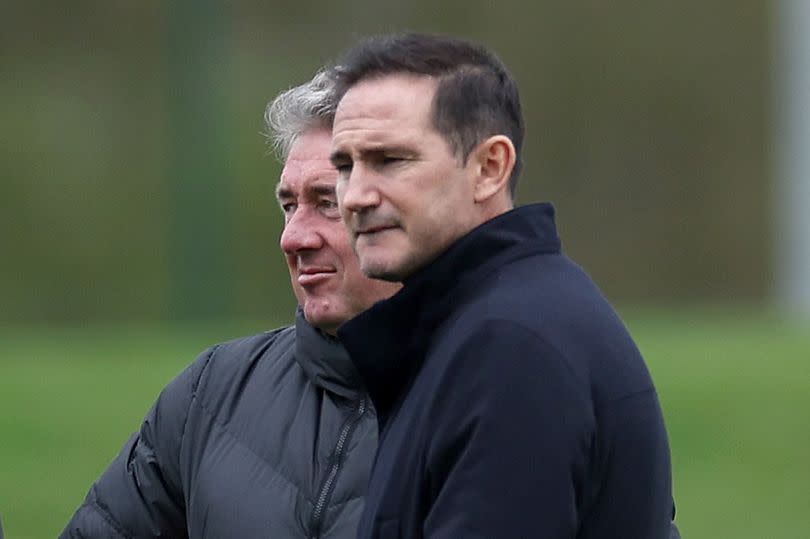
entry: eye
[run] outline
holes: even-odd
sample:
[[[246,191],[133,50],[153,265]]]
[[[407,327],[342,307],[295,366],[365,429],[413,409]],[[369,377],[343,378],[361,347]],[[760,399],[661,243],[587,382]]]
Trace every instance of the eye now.
[[[405,165],[409,160],[409,158],[400,154],[382,154],[376,161],[375,166],[382,168],[390,168],[397,169],[400,167]]]
[[[332,199],[321,199],[318,204],[320,211],[326,216],[331,218],[340,216],[339,211],[339,207],[337,201]]]
[[[351,171],[353,162],[352,160],[344,156],[339,156],[332,159],[332,164],[337,171],[341,174],[347,173]]]
[[[297,204],[290,202],[285,202],[280,204],[282,211],[285,215],[287,215],[293,212],[294,212],[297,207]]]

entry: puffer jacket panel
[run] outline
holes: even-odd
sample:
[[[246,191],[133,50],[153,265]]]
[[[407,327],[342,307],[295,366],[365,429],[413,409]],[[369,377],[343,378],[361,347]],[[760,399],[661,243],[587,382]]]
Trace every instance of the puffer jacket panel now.
[[[299,312],[295,326],[218,345],[209,349],[164,389],[141,427],[95,484],[60,537],[315,538],[353,538],[363,509],[366,485],[377,442],[377,420],[345,350],[335,341],[309,326]]]
[[[188,430],[183,444],[182,461],[188,463],[182,475],[188,497],[189,530],[192,537],[258,537],[272,530],[275,537],[352,537],[363,506],[362,495],[376,444],[376,422],[367,408],[361,417],[358,411],[362,395],[356,400],[339,397],[316,387],[293,359],[293,345],[278,358],[268,358],[266,353],[238,354],[228,348],[217,350],[191,407]],[[356,417],[357,425],[346,440],[338,464],[333,461],[342,432]],[[332,488],[318,519],[314,513],[329,474],[334,475]],[[227,358],[252,357],[237,368],[215,357],[224,352]],[[350,524],[343,536],[335,522],[343,519]],[[281,335],[274,352],[285,346],[286,335]]]

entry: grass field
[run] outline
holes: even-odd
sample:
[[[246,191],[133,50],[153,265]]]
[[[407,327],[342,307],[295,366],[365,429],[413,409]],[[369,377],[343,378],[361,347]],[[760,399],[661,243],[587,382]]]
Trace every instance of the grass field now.
[[[785,324],[775,318],[752,313],[673,311],[628,311],[626,319],[652,370],[665,409],[671,441],[679,525],[686,539],[806,539],[810,533],[810,327]],[[8,539],[56,537],[93,482],[141,420],[160,389],[207,345],[226,338],[263,329],[257,324],[212,328],[159,329],[123,327],[72,329],[0,329],[0,513]]]

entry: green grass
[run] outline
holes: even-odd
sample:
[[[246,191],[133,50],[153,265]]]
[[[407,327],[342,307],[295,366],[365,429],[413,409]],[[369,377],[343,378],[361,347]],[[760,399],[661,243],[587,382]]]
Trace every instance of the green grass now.
[[[769,316],[738,313],[633,311],[626,318],[651,368],[665,409],[671,441],[679,525],[685,538],[788,539],[810,537],[810,458],[810,327],[791,326]],[[8,538],[13,539],[52,537],[58,534],[89,488],[139,423],[161,388],[211,342],[261,329],[257,326],[204,327],[169,330],[144,328],[31,329],[23,330],[0,329],[0,511]]]
[[[665,411],[671,441],[678,520],[685,537],[706,538],[797,539],[810,537],[810,458],[810,326],[788,325],[774,318],[736,315],[711,315],[683,312],[677,315],[634,318],[630,325],[653,373]]]

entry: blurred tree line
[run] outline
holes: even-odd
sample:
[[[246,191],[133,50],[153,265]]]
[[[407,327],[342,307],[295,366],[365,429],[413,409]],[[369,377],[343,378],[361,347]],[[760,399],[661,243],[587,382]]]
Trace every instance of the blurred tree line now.
[[[278,244],[281,220],[272,193],[281,168],[269,154],[263,136],[263,107],[277,92],[308,79],[316,69],[361,36],[395,30],[445,32],[481,41],[500,53],[520,84],[527,123],[526,166],[519,190],[520,201],[550,200],[556,203],[565,249],[591,272],[612,300],[636,303],[765,301],[771,285],[771,179],[769,157],[770,3],[750,0],[660,2],[540,1],[362,1],[348,5],[301,0],[224,2],[180,0],[173,2],[4,2],[0,15],[0,323],[16,323],[290,317],[294,302]]]

